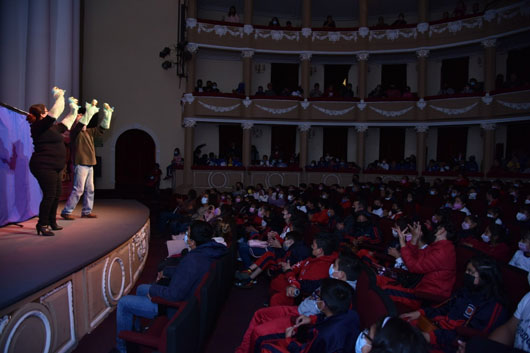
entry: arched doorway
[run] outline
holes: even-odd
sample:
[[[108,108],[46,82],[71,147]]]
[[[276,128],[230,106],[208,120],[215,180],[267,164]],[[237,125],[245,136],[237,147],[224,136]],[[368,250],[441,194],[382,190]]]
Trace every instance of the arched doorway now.
[[[115,154],[116,152],[115,165],[115,188],[124,196],[137,196],[143,191],[147,176],[152,169],[156,161],[156,150],[154,141],[149,134],[144,131],[137,129],[132,129],[126,131],[120,135],[116,143]]]

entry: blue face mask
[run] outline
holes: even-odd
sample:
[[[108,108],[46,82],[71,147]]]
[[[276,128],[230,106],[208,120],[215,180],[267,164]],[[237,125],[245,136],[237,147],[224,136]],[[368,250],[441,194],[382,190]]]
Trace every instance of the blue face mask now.
[[[331,265],[329,269],[329,276],[330,278],[334,278],[333,275],[334,271],[335,272],[334,268],[334,264],[331,264]]]
[[[368,340],[366,339],[366,335],[368,335],[368,330],[366,329],[360,333],[357,339],[355,347],[355,353],[362,353],[362,349],[365,345],[369,344]]]

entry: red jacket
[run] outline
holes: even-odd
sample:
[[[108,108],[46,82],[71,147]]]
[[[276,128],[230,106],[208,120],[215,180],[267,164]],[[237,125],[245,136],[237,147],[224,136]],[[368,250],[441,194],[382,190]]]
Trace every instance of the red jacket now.
[[[488,244],[483,241],[473,238],[465,241],[464,243],[469,243],[472,247],[499,261],[506,263],[509,262],[513,254],[512,253],[508,245],[504,243],[499,243],[495,245]]]
[[[320,286],[320,280],[329,277],[329,269],[337,257],[339,255],[335,252],[330,255],[325,255],[318,257],[311,257],[295,264],[287,275],[287,279],[290,285],[294,286],[300,289],[301,293],[310,294]]]
[[[320,212],[316,213],[311,216],[311,222],[318,223],[324,225],[326,225],[329,221],[329,217],[327,213],[328,210],[326,209],[322,209]]]
[[[439,296],[450,297],[456,278],[456,255],[454,246],[450,240],[441,240],[430,245],[424,249],[420,249],[416,246],[409,243],[401,249],[402,258],[410,272],[424,274],[422,279],[415,289],[415,291],[432,294]]]

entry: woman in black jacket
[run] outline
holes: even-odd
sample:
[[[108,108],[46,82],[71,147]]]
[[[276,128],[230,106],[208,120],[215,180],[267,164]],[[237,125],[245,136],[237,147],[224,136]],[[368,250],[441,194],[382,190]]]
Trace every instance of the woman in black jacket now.
[[[56,213],[60,196],[62,191],[62,176],[66,161],[66,149],[62,133],[70,128],[77,114],[77,99],[70,97],[71,112],[59,123],[57,119],[63,112],[65,103],[64,98],[64,90],[54,87],[52,91],[56,101],[50,110],[43,104],[32,105],[29,110],[28,120],[31,126],[31,133],[34,145],[34,150],[30,162],[30,170],[37,180],[43,192],[43,197],[39,207],[39,218],[36,228],[38,235],[53,236],[52,230],[59,230],[63,229],[56,223]]]

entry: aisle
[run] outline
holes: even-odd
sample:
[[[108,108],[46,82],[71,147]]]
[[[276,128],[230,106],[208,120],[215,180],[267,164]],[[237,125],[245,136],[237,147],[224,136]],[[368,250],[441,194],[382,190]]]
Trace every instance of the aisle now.
[[[269,283],[268,279],[264,277],[260,277],[257,284],[253,288],[245,289],[234,287],[231,290],[227,300],[216,323],[216,327],[202,353],[233,353],[241,341],[244,333],[255,311],[263,307],[263,305],[268,299],[268,293]]]

